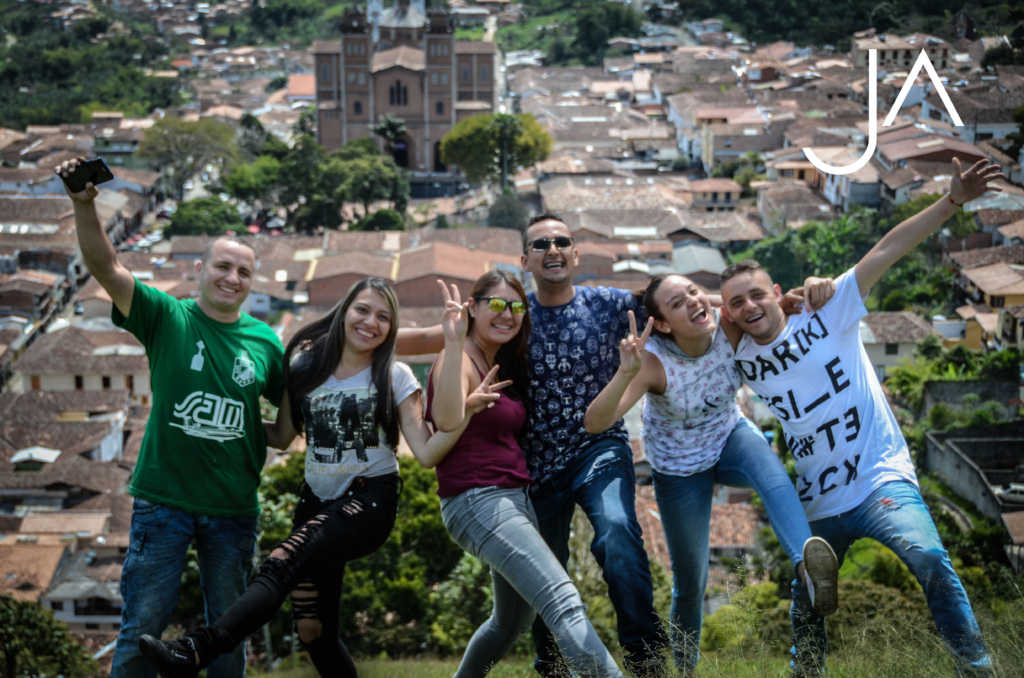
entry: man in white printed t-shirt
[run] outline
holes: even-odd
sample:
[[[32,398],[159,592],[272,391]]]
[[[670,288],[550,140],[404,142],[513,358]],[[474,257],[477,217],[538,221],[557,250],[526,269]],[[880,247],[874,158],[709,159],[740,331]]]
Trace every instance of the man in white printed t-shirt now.
[[[863,303],[871,288],[891,266],[930,235],[965,203],[995,188],[986,184],[1003,176],[998,167],[982,160],[963,174],[956,158],[949,193],[930,207],[895,227],[851,270],[838,277],[834,298],[817,311],[786,317],[779,306],[780,289],[754,260],[730,265],[722,274],[723,313],[746,333],[736,349],[736,359],[744,379],[780,420],[797,465],[797,489],[813,534],[828,541],[841,563],[851,543],[865,536],[877,540],[897,554],[921,583],[940,635],[954,656],[958,675],[990,675],[991,662],[969,602],[920,495],[910,454],[860,339],[859,321],[868,313]],[[796,676],[820,676],[827,651],[825,619],[813,611],[806,583],[796,580],[791,611],[794,632],[793,667]]]

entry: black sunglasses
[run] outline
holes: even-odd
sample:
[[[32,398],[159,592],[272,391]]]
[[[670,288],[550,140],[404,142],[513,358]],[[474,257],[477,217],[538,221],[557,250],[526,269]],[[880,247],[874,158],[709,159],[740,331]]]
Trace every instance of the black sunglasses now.
[[[536,252],[546,252],[553,242],[558,251],[569,247],[574,243],[571,237],[560,236],[552,239],[548,238],[539,238],[528,243],[529,248]]]
[[[495,313],[503,313],[510,304],[511,312],[516,315],[523,315],[526,311],[526,304],[522,301],[509,301],[502,298],[494,297],[474,297],[479,302],[486,301],[490,310]]]

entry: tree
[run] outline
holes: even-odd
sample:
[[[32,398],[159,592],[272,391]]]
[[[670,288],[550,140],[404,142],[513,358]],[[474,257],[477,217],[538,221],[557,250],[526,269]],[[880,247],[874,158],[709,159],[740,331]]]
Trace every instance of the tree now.
[[[213,197],[181,202],[172,217],[171,223],[167,230],[167,235],[220,235],[230,231],[239,231],[245,226],[235,207]]]
[[[5,678],[18,678],[31,676],[62,675],[66,678],[86,678],[97,674],[97,667],[86,650],[73,639],[66,626],[55,618],[52,613],[36,602],[19,601],[5,595],[0,597],[0,677]]]
[[[297,136],[314,136],[316,132],[317,119],[317,115],[315,107],[310,107],[301,114],[300,117],[293,126],[293,130]]]
[[[553,147],[553,140],[530,113],[505,117],[515,119],[515,126],[508,122],[496,123],[497,115],[477,115],[459,122],[441,141],[442,161],[446,164],[457,165],[470,182],[477,183],[487,180],[498,181],[502,175],[502,166],[507,165],[508,171],[514,173],[521,167],[528,167],[546,158]],[[508,133],[515,128],[515,134],[502,143],[502,135]],[[502,150],[507,146],[507,155],[502,156]]]
[[[499,196],[489,210],[488,226],[512,229],[523,231],[526,227],[528,216],[527,211],[520,203],[514,192],[506,191]]]
[[[448,221],[444,214],[439,214],[436,219],[434,229],[446,229],[451,228]]]
[[[381,155],[376,144],[371,137],[361,137],[347,143],[344,147],[332,153],[329,157],[338,157],[344,160],[351,160],[363,157]]]
[[[270,156],[259,156],[253,163],[236,166],[224,180],[225,191],[237,199],[251,203],[258,200],[265,204],[271,202],[268,198],[277,186],[280,179],[281,163]]]
[[[390,114],[379,116],[377,123],[370,125],[370,131],[374,134],[381,137],[385,140],[385,145],[388,153],[393,154],[395,150],[395,143],[409,132],[403,120],[389,113]]]
[[[351,230],[364,231],[384,231],[405,230],[405,223],[403,217],[398,212],[388,209],[380,209],[361,219],[353,225]]]
[[[313,137],[306,135],[298,138],[281,164],[281,201],[285,206],[289,206],[306,201],[314,195],[319,187],[321,178],[320,172],[324,159],[323,148],[317,144]]]
[[[139,151],[140,155],[151,159],[158,165],[171,171],[175,192],[180,195],[185,182],[191,180],[207,164],[214,163],[221,166],[231,163],[237,153],[234,128],[210,119],[203,119],[197,122],[186,121],[179,118],[166,117],[145,131]]]
[[[399,170],[391,158],[377,157],[366,157],[354,160],[348,163],[345,184],[345,192],[349,199],[364,205],[364,217],[370,213],[370,204],[374,202],[392,199],[395,185],[397,180],[395,175]]]

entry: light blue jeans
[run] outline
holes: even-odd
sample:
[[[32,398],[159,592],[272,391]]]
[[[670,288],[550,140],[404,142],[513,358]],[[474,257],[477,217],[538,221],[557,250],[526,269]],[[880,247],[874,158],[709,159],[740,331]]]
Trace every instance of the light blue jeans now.
[[[473,634],[455,678],[475,678],[483,676],[506,654],[521,633],[531,626],[536,613],[542,618],[555,635],[558,648],[579,677],[622,678],[622,674],[586,617],[584,604],[571,580],[538,531],[536,516],[525,488],[515,489],[488,487],[471,489],[454,497],[443,498],[441,504],[443,520],[453,539],[464,549],[490,566],[494,592],[493,615]]]
[[[145,633],[159,638],[168,624],[176,604],[189,545],[195,540],[207,623],[214,623],[244,592],[252,567],[255,552],[257,517],[225,518],[196,515],[135,498],[130,533],[130,545],[121,576],[120,587],[123,600],[122,620],[111,671],[111,678],[157,678],[156,669],[142,657],[138,644],[139,637]],[[220,656],[206,671],[209,678],[239,678],[245,674],[245,643],[241,643],[232,653]]]
[[[891,549],[907,566],[921,584],[940,636],[958,662],[958,674],[987,674],[991,668],[991,662],[966,594],[945,550],[927,508],[917,488],[911,483],[898,481],[882,485],[857,507],[847,512],[810,523],[811,532],[829,542],[841,564],[851,544],[861,538],[871,538]],[[794,669],[798,675],[816,676],[821,673],[827,652],[825,619],[813,611],[806,586],[802,581],[795,581],[793,587],[794,596],[791,611],[795,645],[791,651]]]
[[[653,472],[655,491],[673,570],[673,593],[671,609],[671,635],[675,664],[680,671],[694,670],[698,661],[704,597],[708,579],[710,522],[714,484],[754,489],[760,496],[776,535],[795,567],[802,559],[803,544],[811,535],[803,509],[789,476],[759,429],[747,419],[741,418],[729,435],[719,461],[711,469],[686,477]]]

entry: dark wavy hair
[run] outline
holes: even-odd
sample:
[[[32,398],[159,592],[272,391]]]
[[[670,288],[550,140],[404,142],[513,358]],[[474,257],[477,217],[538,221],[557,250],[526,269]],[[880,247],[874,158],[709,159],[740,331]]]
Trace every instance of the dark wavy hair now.
[[[337,367],[341,359],[345,342],[344,317],[358,294],[368,288],[379,293],[386,301],[391,317],[391,325],[384,342],[373,351],[371,381],[376,390],[375,421],[384,432],[386,444],[393,449],[397,449],[399,437],[398,417],[391,376],[396,352],[396,341],[399,322],[399,306],[395,292],[388,282],[379,278],[365,278],[352,285],[342,300],[327,315],[300,330],[289,343],[284,355],[284,378],[289,399],[291,420],[296,431],[303,432],[302,403],[308,395],[325,382]],[[291,358],[297,351],[306,356],[293,369]]]
[[[529,304],[526,292],[521,283],[514,275],[504,270],[496,269],[483,274],[475,283],[470,296],[476,298],[485,296],[499,284],[504,283],[512,287],[527,306],[519,332],[509,341],[500,347],[495,357],[495,362],[499,367],[496,381],[511,380],[512,384],[502,391],[511,395],[529,408],[528,383],[529,385],[527,347],[532,332],[529,311]],[[468,321],[467,337],[472,335],[475,320],[471,314]]]

